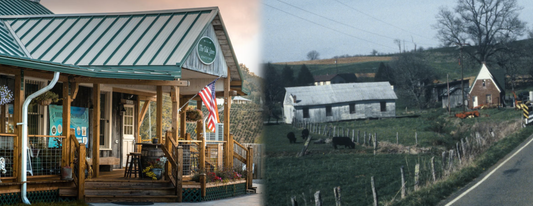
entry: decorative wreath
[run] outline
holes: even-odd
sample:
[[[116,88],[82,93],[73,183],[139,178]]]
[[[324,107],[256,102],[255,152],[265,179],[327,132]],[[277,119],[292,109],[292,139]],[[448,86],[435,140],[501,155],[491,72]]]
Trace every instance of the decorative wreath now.
[[[13,92],[9,90],[7,86],[5,84],[4,86],[0,86],[0,105],[4,105],[13,101]]]

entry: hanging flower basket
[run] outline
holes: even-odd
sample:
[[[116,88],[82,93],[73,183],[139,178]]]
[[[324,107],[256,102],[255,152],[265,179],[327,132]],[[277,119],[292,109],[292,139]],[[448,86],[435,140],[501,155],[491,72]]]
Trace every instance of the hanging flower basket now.
[[[46,92],[36,97],[32,100],[32,104],[34,104],[36,103],[43,106],[47,106],[51,104],[52,103],[56,103],[59,99],[59,95],[53,92],[49,91]]]
[[[9,90],[7,86],[5,84],[4,86],[0,86],[0,105],[2,105],[10,103],[12,100],[13,102],[13,92]]]
[[[196,109],[192,108],[188,108],[185,112],[186,112],[186,121],[191,122],[195,122],[202,119],[203,118],[203,114],[202,114],[201,110]]]

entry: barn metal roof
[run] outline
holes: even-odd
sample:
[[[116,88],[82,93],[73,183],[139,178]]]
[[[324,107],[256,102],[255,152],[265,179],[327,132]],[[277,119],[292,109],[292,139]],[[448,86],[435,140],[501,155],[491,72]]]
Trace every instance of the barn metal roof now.
[[[25,57],[52,65],[60,64],[68,67],[85,68],[94,71],[104,71],[123,74],[122,78],[139,78],[137,74],[142,73],[148,75],[160,73],[175,79],[181,78],[181,68],[183,63],[189,56],[202,35],[209,26],[213,26],[224,51],[220,53],[225,58],[231,73],[232,80],[242,80],[235,55],[216,6],[211,8],[186,9],[159,11],[94,14],[75,14],[24,16],[0,16],[0,54],[10,58],[15,57]],[[131,77],[127,74],[136,74]]]
[[[352,83],[336,84],[316,86],[290,87],[285,88],[287,93],[296,97],[296,103],[292,104],[295,106],[303,106],[320,105],[340,103],[370,100],[394,100],[398,98],[388,82],[371,82],[367,83]]]
[[[0,0],[0,16],[5,15],[30,15],[49,14],[53,14],[52,12],[38,2],[27,0]]]

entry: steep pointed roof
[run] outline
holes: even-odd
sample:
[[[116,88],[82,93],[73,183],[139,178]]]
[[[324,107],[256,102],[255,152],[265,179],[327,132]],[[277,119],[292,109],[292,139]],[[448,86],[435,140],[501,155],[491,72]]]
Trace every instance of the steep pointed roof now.
[[[491,72],[487,67],[485,64],[482,64],[480,71],[476,77],[476,78],[473,83],[471,88],[470,89],[469,93],[471,93],[475,83],[478,80],[488,79],[492,80],[495,84],[496,87],[501,94],[502,91],[501,84],[499,83]]]

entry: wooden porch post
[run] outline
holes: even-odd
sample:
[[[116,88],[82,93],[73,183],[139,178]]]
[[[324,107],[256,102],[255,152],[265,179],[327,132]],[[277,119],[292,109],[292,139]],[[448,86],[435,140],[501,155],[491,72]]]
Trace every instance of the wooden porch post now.
[[[199,157],[199,170],[201,173],[205,173],[206,172],[205,163],[205,139],[203,136],[203,120],[198,120],[197,123],[197,140],[202,142],[198,145]]]
[[[157,86],[157,118],[156,122],[157,126],[157,138],[159,138],[159,143],[163,143],[162,138],[162,117],[163,97],[162,86]]]
[[[62,118],[62,126],[63,132],[62,130],[62,135],[67,137],[65,138],[63,142],[62,153],[62,162],[61,166],[64,167],[68,165],[70,165],[70,158],[69,158],[71,154],[69,154],[70,148],[70,141],[68,141],[70,138],[70,116],[71,110],[70,106],[71,102],[71,98],[69,88],[69,82],[64,80],[63,85],[63,101],[62,105],[63,109]]]
[[[92,116],[93,122],[93,126],[92,157],[92,161],[93,175],[96,179],[99,175],[99,161],[100,153],[99,155],[100,141],[100,109],[101,111],[100,104],[100,84],[93,84],[93,118]]]
[[[16,177],[17,182],[21,181],[19,173],[21,168],[20,161],[21,156],[22,136],[22,129],[20,125],[17,125],[17,123],[22,122],[22,105],[24,101],[25,97],[24,84],[24,75],[21,69],[21,73],[15,75],[14,103],[14,132],[17,136],[14,141],[13,156],[13,176]]]
[[[253,156],[253,148],[252,146],[248,146],[246,167],[247,171],[247,179],[246,177],[247,185],[247,189],[251,189],[252,188],[253,176]]]
[[[138,116],[137,130],[138,134],[139,137],[137,142],[139,143],[143,141],[142,140],[140,137],[140,128],[143,121],[146,113],[151,102],[151,100],[145,100],[145,102],[141,111],[139,115]],[[143,146],[139,145],[137,147],[137,152],[140,152],[142,148],[141,147]]]
[[[231,79],[229,75],[229,69],[228,71],[228,77],[224,79],[224,133],[224,141],[227,141],[224,145],[224,168],[233,168],[233,152],[232,147],[233,143],[231,138],[230,135],[230,114],[231,100],[229,95],[230,87],[230,81]]]
[[[172,86],[171,89],[172,112],[172,137],[175,141],[177,144],[178,140],[178,136],[179,120],[179,104],[180,106],[179,91],[180,93],[179,87],[175,86]]]
[[[6,112],[5,108],[5,105],[1,105],[0,108],[0,133],[6,133],[5,128],[5,115],[6,117],[5,110]]]
[[[184,107],[183,111],[180,111],[180,137],[184,139],[185,139],[186,133],[186,113],[184,112],[186,107]],[[187,99],[183,98],[181,98],[180,103],[180,108],[184,106],[185,104],[189,104],[188,103]]]

